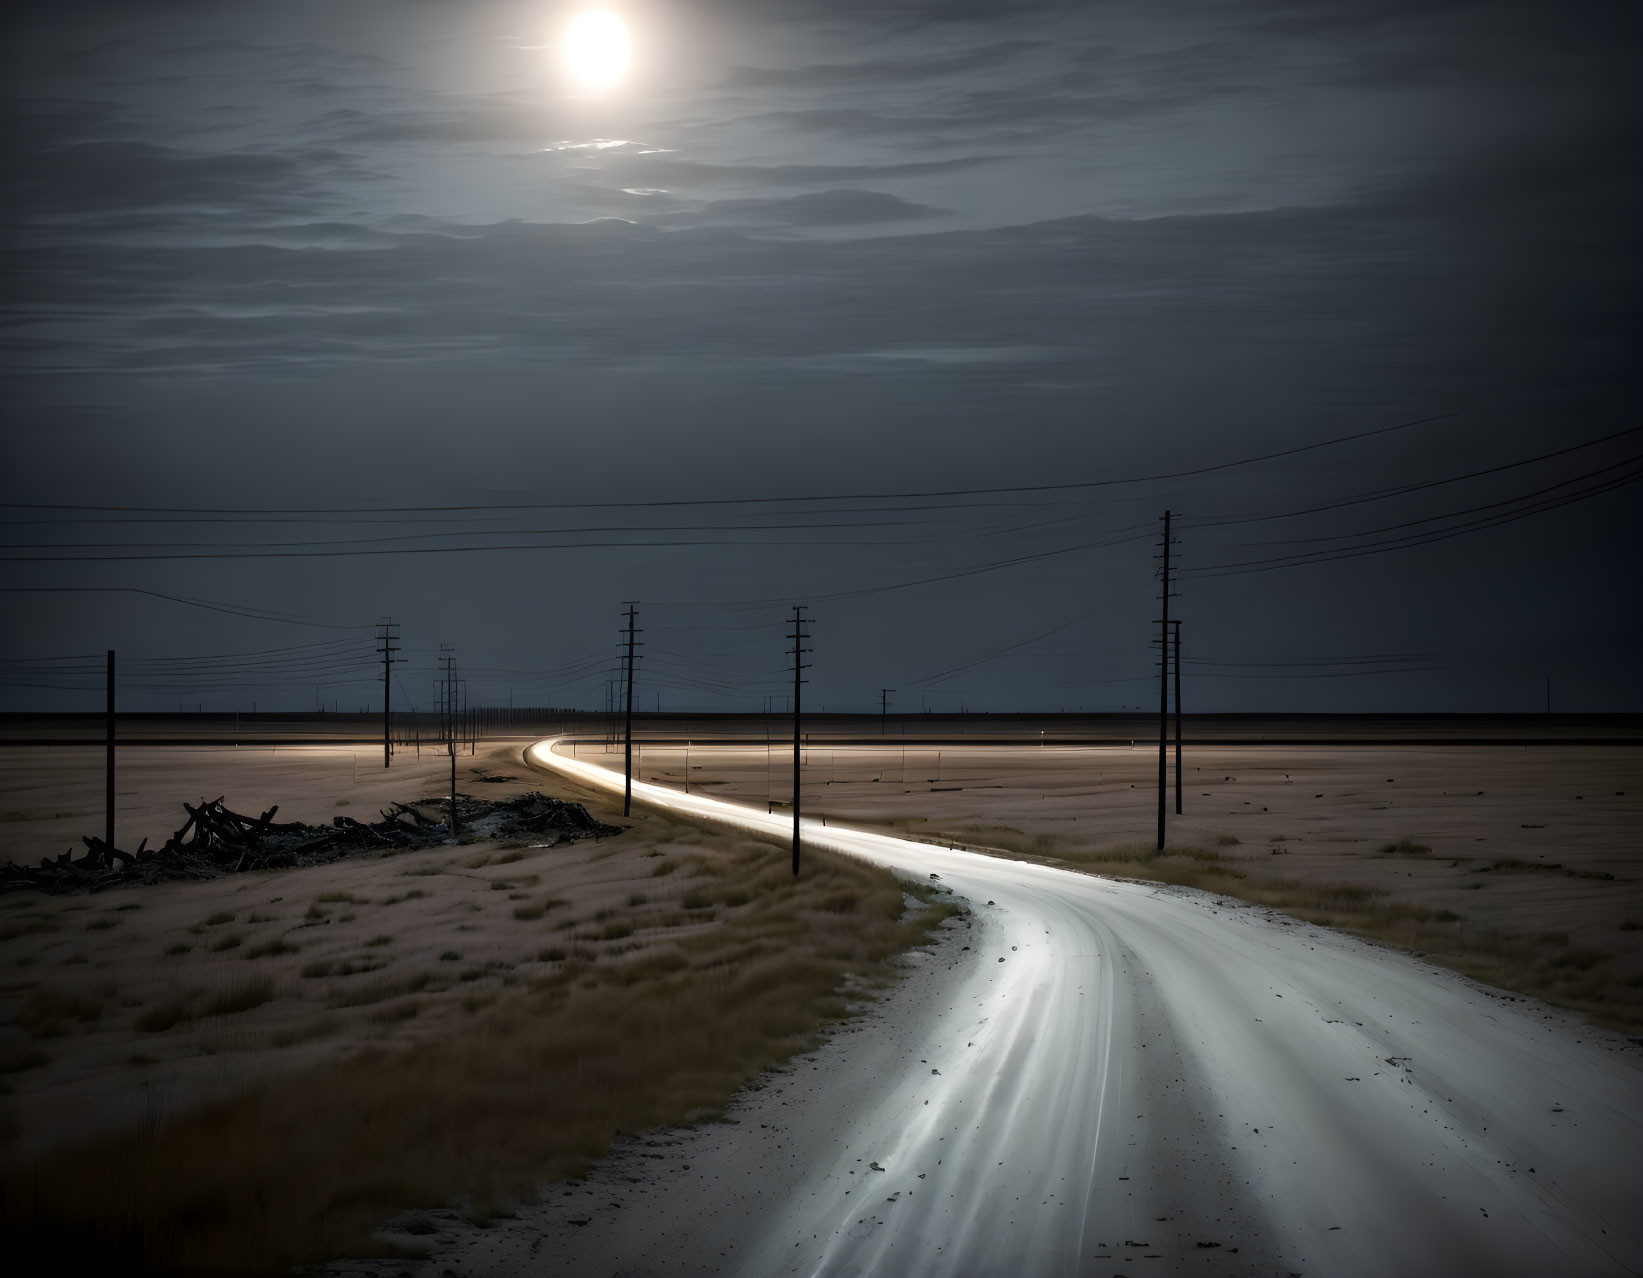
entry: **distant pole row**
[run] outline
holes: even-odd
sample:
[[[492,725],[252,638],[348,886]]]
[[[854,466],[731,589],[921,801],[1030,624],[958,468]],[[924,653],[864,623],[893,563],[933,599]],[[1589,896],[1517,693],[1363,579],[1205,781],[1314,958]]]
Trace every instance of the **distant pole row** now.
[[[1172,669],[1175,701],[1175,813],[1183,814],[1181,671],[1181,620],[1169,617],[1172,594],[1172,511],[1162,515],[1160,651],[1159,734],[1157,814],[1157,848],[1162,852],[1166,841],[1166,791],[1170,687]],[[804,605],[793,605],[788,655],[793,657],[793,799],[792,872],[798,876],[801,856],[802,760],[802,691],[807,661],[810,619]],[[457,676],[453,644],[440,644],[441,679],[438,690],[444,740],[450,761],[450,828],[453,838],[457,835],[456,741],[463,687]],[[625,617],[624,816],[631,816],[633,781],[633,718],[635,687],[635,665],[638,655],[637,601],[628,601]],[[110,648],[106,661],[105,844],[114,846],[115,808],[116,652]],[[403,663],[398,625],[388,616],[378,621],[378,653],[382,656],[384,768],[391,766],[391,688],[394,665]],[[880,734],[885,736],[890,696],[896,689],[880,688]]]

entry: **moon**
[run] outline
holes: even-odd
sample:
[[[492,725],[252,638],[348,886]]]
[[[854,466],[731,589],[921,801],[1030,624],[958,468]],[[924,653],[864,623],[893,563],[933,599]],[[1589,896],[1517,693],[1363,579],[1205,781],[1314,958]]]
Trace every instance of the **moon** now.
[[[631,44],[627,24],[618,14],[608,9],[595,9],[581,12],[566,25],[561,43],[562,56],[569,73],[585,87],[595,89],[608,89],[620,82],[628,70]]]

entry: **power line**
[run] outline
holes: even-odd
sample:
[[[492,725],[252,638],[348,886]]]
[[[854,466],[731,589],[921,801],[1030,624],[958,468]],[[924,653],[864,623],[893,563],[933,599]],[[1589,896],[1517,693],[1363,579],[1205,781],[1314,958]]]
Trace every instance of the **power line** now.
[[[1351,506],[1390,498],[1483,477],[1535,464],[1595,447],[1643,431],[1643,427],[1633,427],[1578,444],[1519,460],[1430,481],[1399,486],[1335,500],[1326,504],[1283,513],[1241,516],[1206,516],[1189,522],[1186,526],[1195,529],[1218,527],[1299,517],[1317,513],[1329,513]]]
[[[1561,498],[1542,501],[1517,511],[1490,516],[1446,529],[1437,529],[1401,538],[1393,538],[1356,547],[1342,547],[1312,553],[1208,566],[1184,574],[1195,579],[1243,575],[1289,567],[1331,562],[1431,544],[1468,533],[1509,524],[1534,515],[1560,509],[1624,487],[1643,479],[1643,466],[1610,478],[1584,491],[1569,494]],[[1473,509],[1480,511],[1524,501],[1535,493]],[[1423,519],[1377,531],[1392,531],[1397,527],[1413,527],[1433,520]],[[1578,480],[1565,482],[1539,491],[1548,492]],[[1447,517],[1454,518],[1470,512],[1456,512]]]
[[[555,509],[640,509],[771,504],[805,504],[824,501],[870,501],[964,497],[1077,490],[1182,479],[1270,461],[1398,432],[1459,416],[1457,410],[1253,456],[1182,470],[1149,475],[1064,483],[882,493],[857,493],[730,498],[568,503],[479,504],[420,507],[261,507],[229,508],[43,503],[0,503],[0,509],[56,510],[122,513],[296,515],[386,513],[440,513],[480,511]]]
[[[368,546],[443,538],[491,536],[534,536],[547,537],[682,531],[689,532],[731,532],[794,531],[847,528],[858,529],[891,527],[916,528],[932,526],[929,520],[849,520],[824,523],[626,525],[562,528],[474,529],[398,534],[387,537],[365,538],[341,537],[295,541],[221,542],[200,541],[178,542],[26,542],[6,543],[0,548],[42,550],[127,548],[150,550],[200,547],[266,550],[339,546]],[[1018,529],[996,530],[989,535],[1033,529],[1044,524],[1030,524]],[[918,544],[918,539],[861,544]],[[410,553],[420,548],[407,548]]]
[[[1637,454],[1596,468],[1543,487],[1482,504],[1369,529],[1361,529],[1351,533],[1271,540],[1247,543],[1229,543],[1227,548],[1253,548],[1257,547],[1314,544],[1331,541],[1343,541],[1395,531],[1510,506],[1600,477],[1607,481],[1615,478],[1618,469],[1643,463],[1643,454]]]
[[[177,596],[147,589],[124,586],[0,586],[0,593],[131,593],[169,601],[183,605],[252,619],[331,629],[353,630],[370,629],[367,625],[324,622],[235,604]]]
[[[231,549],[210,552],[196,551],[159,554],[93,555],[0,555],[0,562],[22,563],[98,562],[105,563],[211,560],[346,558],[416,555],[455,554],[578,549],[691,548],[710,546],[755,546],[872,547],[886,545],[926,544],[943,539],[916,539],[893,541],[778,540],[765,538],[752,541],[710,538],[690,540],[577,542],[554,544],[532,543],[508,543],[478,546],[437,546],[319,551],[283,550],[241,552]]]

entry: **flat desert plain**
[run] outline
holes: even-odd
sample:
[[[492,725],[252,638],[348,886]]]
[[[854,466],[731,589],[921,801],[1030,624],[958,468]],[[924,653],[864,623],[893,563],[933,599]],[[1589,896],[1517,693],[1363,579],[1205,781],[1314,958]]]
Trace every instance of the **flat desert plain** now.
[[[150,1129],[260,1083],[373,1052],[451,1042],[529,990],[624,999],[629,976],[600,976],[626,963],[634,981],[679,981],[749,935],[724,931],[787,880],[784,855],[636,811],[629,835],[554,848],[480,843],[350,859],[319,867],[61,896],[15,891],[0,898],[1,1169],[125,1130]],[[1050,862],[1089,873],[1158,878],[1261,901],[1416,951],[1511,990],[1542,996],[1633,1034],[1643,1031],[1643,862],[1636,837],[1643,806],[1642,756],[1629,745],[1206,745],[1186,750],[1182,817],[1174,816],[1172,775],[1167,853],[1155,856],[1157,749],[1136,746],[812,744],[803,752],[805,817]],[[320,823],[340,813],[368,821],[390,802],[436,798],[450,783],[445,755],[401,753],[385,772],[380,747],[363,745],[132,747],[119,755],[119,844],[159,843],[185,819],[181,803],[223,797],[230,808]],[[0,751],[0,846],[17,862],[57,854],[102,826],[102,751],[79,746]],[[640,779],[782,811],[791,796],[791,747],[692,741],[641,743]],[[522,739],[490,741],[457,761],[459,790],[487,798],[541,789],[621,823],[611,798],[525,766]],[[622,756],[601,737],[577,743],[579,757],[619,769]],[[815,888],[831,896],[867,894],[866,880]],[[350,1244],[322,1238],[295,1261]],[[864,950],[829,975],[869,969]],[[387,1191],[374,1208],[410,1205]]]
[[[1421,910],[1454,913],[1454,931],[1535,940],[1543,959],[1606,989],[1614,1004],[1612,1023],[1638,1031],[1643,989],[1643,749],[1625,745],[1201,745],[1183,751],[1181,816],[1175,815],[1174,754],[1168,758],[1167,845],[1199,854],[1155,859],[1158,759],[1156,741],[1123,746],[925,745],[886,748],[813,742],[803,753],[803,816],[1105,872],[1151,874],[1217,864],[1259,882],[1348,885]],[[792,744],[775,738],[770,747],[692,742],[688,749],[689,785],[718,798],[784,810],[791,799]],[[687,747],[671,742],[643,745],[637,769],[642,780],[685,787]],[[578,746],[582,757],[621,768],[621,753],[598,742]],[[1228,889],[1237,885],[1180,874],[1175,880]]]

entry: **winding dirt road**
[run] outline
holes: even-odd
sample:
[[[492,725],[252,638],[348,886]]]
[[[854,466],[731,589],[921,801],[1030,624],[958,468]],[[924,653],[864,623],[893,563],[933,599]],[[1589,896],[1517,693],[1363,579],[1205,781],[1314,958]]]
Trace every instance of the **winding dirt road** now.
[[[1643,1273],[1643,1071],[1633,1044],[1380,948],[1204,893],[1122,881],[806,823],[806,840],[922,878],[934,877],[975,908],[974,950],[917,1030],[916,1064],[859,1088],[842,1125],[725,1263],[753,1274],[1054,1275],[1166,1272],[1338,1275],[1591,1275]],[[636,783],[639,802],[768,835],[788,834],[792,818]],[[619,791],[621,775],[557,753],[546,741],[528,751],[532,764]]]

